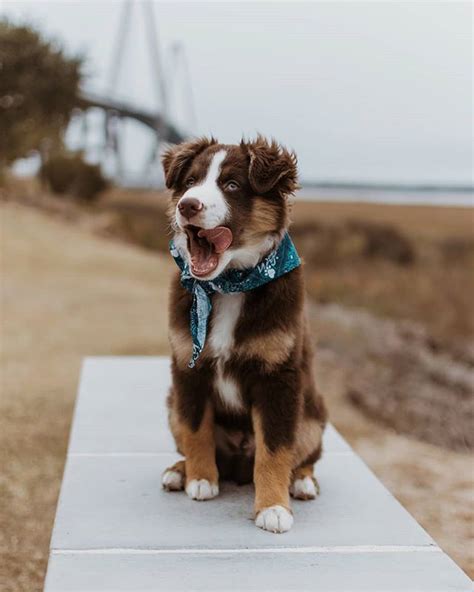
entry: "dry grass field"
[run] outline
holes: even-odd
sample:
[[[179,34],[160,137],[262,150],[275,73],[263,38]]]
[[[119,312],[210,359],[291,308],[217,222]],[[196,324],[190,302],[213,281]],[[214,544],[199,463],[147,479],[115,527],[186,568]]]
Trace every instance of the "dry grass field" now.
[[[28,199],[1,202],[1,270],[2,274],[1,347],[2,364],[0,414],[1,507],[0,574],[2,592],[39,591],[42,587],[49,540],[64,460],[81,359],[84,355],[154,355],[167,353],[166,314],[167,287],[173,264],[158,245],[150,244],[147,250],[132,244],[137,230],[124,223],[123,211],[130,199],[119,192],[105,197],[105,202],[122,203],[122,213],[105,216],[103,210],[83,211],[72,204],[66,208],[45,197],[40,209]],[[355,347],[353,337],[343,332],[354,306],[363,306],[376,322],[381,314],[395,319],[423,308],[419,291],[402,310],[395,305],[414,280],[426,284],[426,302],[438,266],[428,267],[428,280],[422,266],[402,267],[377,259],[342,263],[342,268],[357,270],[362,280],[330,267],[308,268],[309,287],[318,304],[312,308],[313,327],[320,343],[317,351],[318,379],[327,397],[333,422],[401,502],[467,572],[474,576],[473,537],[473,465],[468,453],[435,446],[401,434],[362,413],[346,396],[351,370],[350,353]],[[297,204],[294,215],[297,224],[310,219],[335,225],[347,218],[391,223],[415,241],[423,263],[435,257],[431,243],[452,237],[471,238],[472,214],[452,208],[413,208],[317,204]],[[445,321],[439,325],[431,312],[422,319],[441,338],[466,344],[470,314],[461,305],[464,323]],[[469,249],[457,267],[463,294],[452,294],[453,306],[465,300],[472,288],[469,282],[471,260]],[[150,219],[148,207],[156,209],[156,196],[142,194],[131,199],[145,211],[144,219]],[[380,294],[393,294],[385,309],[379,309]],[[361,283],[372,287],[361,296],[353,288]],[[331,307],[334,300],[340,304],[341,325]],[[384,275],[384,287],[376,288],[378,271]],[[441,313],[452,304],[440,301],[436,305]],[[403,283],[398,293],[393,287],[393,278]]]

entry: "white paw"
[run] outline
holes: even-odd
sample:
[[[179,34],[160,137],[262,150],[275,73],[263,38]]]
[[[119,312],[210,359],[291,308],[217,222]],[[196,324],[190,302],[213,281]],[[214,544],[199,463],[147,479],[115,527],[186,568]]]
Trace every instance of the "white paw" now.
[[[166,470],[162,477],[162,485],[165,490],[172,491],[178,491],[184,489],[184,478],[181,472],[170,470]]]
[[[277,505],[266,508],[259,512],[255,520],[256,526],[265,530],[275,533],[281,533],[290,530],[293,524],[293,516],[287,509],[278,505]]]
[[[202,501],[206,500],[211,499],[217,496],[219,492],[219,488],[218,484],[211,484],[208,480],[204,479],[198,480],[191,480],[186,486],[186,492],[191,499]]]
[[[302,479],[296,479],[292,484],[290,488],[290,494],[295,498],[303,500],[315,499],[318,493],[316,486],[312,478],[307,476]]]

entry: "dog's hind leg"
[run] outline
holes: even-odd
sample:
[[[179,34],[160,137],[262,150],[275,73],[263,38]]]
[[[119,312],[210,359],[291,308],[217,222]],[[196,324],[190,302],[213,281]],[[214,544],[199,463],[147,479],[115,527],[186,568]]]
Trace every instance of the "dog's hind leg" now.
[[[309,463],[299,467],[293,471],[292,480],[290,487],[290,495],[296,499],[303,500],[314,500],[319,493],[319,485],[313,474],[314,468],[313,463]]]
[[[170,467],[164,471],[162,478],[162,484],[164,489],[168,491],[179,491],[184,489],[185,479],[186,473],[185,460],[180,460]]]
[[[306,429],[302,431],[305,436],[300,436],[297,441],[296,448],[296,458],[299,463],[292,473],[292,479],[290,487],[290,493],[293,498],[301,500],[308,500],[315,499],[320,492],[318,483],[314,475],[314,464],[320,459],[322,452],[322,429],[320,425],[313,421],[307,421],[302,425]],[[317,443],[316,448],[308,455],[309,446],[315,443]]]

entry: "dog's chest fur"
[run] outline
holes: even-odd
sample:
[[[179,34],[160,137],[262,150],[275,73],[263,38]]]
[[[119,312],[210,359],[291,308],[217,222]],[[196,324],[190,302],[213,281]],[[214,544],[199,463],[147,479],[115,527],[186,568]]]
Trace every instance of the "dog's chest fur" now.
[[[243,409],[241,394],[237,382],[231,377],[225,374],[225,363],[230,358],[234,344],[234,335],[236,326],[242,311],[246,295],[239,293],[235,294],[215,294],[213,298],[213,314],[209,339],[210,353],[216,360],[215,388],[224,406],[233,411],[239,411]]]

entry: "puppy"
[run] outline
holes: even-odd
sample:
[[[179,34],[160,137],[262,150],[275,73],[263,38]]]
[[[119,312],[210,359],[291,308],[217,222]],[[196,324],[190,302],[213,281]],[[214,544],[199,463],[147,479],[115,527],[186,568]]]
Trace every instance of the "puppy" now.
[[[262,529],[280,533],[290,529],[293,522],[289,495],[306,501],[317,496],[317,483],[313,476],[313,465],[321,456],[323,431],[326,421],[326,408],[315,387],[312,369],[313,355],[304,308],[303,272],[296,252],[287,233],[289,222],[289,198],[298,187],[296,156],[280,146],[259,136],[255,141],[243,141],[237,145],[224,145],[213,139],[202,138],[170,148],[162,158],[167,189],[171,190],[169,216],[174,234],[171,252],[180,266],[172,283],[169,316],[169,333],[172,352],[172,385],[168,400],[170,426],[179,452],[186,458],[165,471],[162,481],[166,490],[184,490],[194,500],[207,500],[219,495],[219,478],[232,480],[240,484],[255,481],[255,524]]]

